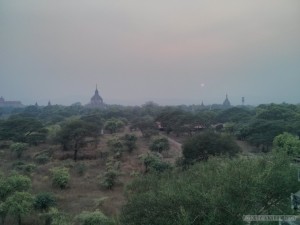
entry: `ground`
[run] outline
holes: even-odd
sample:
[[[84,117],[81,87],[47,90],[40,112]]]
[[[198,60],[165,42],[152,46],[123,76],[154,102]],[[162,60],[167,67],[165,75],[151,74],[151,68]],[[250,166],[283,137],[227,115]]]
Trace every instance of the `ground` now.
[[[135,174],[139,174],[144,172],[143,164],[140,159],[141,155],[149,152],[149,140],[143,138],[140,132],[137,131],[133,132],[138,138],[137,144],[138,148],[131,153],[125,152],[120,159],[120,173],[117,185],[111,190],[106,190],[100,187],[100,180],[105,170],[105,166],[107,159],[104,153],[109,151],[106,143],[113,135],[121,136],[130,131],[126,128],[123,132],[116,134],[106,134],[100,137],[100,142],[97,147],[91,145],[85,149],[81,150],[81,154],[85,153],[92,159],[86,159],[75,162],[72,158],[72,152],[63,152],[59,145],[52,145],[46,144],[29,148],[23,155],[21,159],[16,159],[16,156],[7,149],[0,150],[1,161],[0,170],[7,174],[17,167],[14,166],[17,162],[32,163],[36,164],[36,168],[30,175],[32,182],[32,193],[36,194],[40,192],[53,192],[57,198],[58,208],[74,217],[83,211],[92,211],[99,209],[109,216],[116,216],[120,211],[125,202],[125,198],[124,193],[126,185],[133,179]],[[63,190],[56,188],[52,186],[50,169],[54,167],[60,167],[62,166],[69,168],[71,179],[69,187]],[[175,163],[176,159],[182,155],[181,146],[182,138],[160,134],[168,138],[170,145],[169,151],[162,153],[164,160],[173,164]],[[43,165],[37,164],[34,157],[42,151],[54,153],[52,159],[47,163]],[[247,154],[252,150],[249,146],[242,142],[238,142],[244,153]],[[77,173],[80,166],[85,168],[84,176]]]

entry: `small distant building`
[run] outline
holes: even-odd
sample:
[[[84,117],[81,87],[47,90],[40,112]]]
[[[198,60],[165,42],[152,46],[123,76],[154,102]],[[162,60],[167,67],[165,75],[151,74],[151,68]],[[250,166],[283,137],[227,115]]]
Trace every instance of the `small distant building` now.
[[[0,107],[5,107],[20,108],[25,106],[19,101],[6,101],[1,95],[0,100]]]
[[[230,107],[231,105],[231,104],[228,98],[228,96],[226,93],[226,98],[223,103],[223,106],[226,107]]]
[[[86,107],[91,108],[103,108],[101,109],[105,108],[105,105],[102,98],[99,94],[97,87],[97,86],[96,84],[96,89],[94,94],[91,99],[90,103],[87,104]]]

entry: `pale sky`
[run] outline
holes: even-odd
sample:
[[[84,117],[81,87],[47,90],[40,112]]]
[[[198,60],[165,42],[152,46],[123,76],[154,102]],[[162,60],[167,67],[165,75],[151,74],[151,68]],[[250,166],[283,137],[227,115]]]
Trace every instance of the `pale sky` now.
[[[0,0],[0,95],[9,100],[19,100],[26,104],[33,104],[37,101],[41,105],[45,105],[50,99],[53,104],[62,104],[69,105],[75,102],[88,103],[94,92],[96,84],[105,102],[109,104],[142,104],[147,101],[152,100],[160,104],[201,104],[222,103],[227,92],[232,104],[240,104],[243,95],[247,104],[254,104],[276,102],[300,103],[300,0],[202,0],[197,1],[169,0]]]

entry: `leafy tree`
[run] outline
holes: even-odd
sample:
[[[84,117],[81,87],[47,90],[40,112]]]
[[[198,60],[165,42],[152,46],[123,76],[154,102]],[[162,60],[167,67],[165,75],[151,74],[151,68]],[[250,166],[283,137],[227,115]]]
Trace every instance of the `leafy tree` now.
[[[101,186],[107,189],[111,190],[116,183],[117,179],[118,173],[117,171],[113,169],[110,169],[105,172],[101,182]]]
[[[89,114],[82,117],[81,119],[85,122],[89,124],[89,127],[91,135],[94,138],[95,142],[95,146],[97,147],[99,141],[99,137],[101,134],[104,124],[104,120],[102,115],[99,112],[94,114]]]
[[[155,138],[154,138],[150,144],[150,150],[155,151],[161,153],[162,151],[169,150],[170,147],[168,139],[165,137],[157,137]]]
[[[9,176],[6,181],[9,186],[9,188],[11,193],[13,192],[20,191],[18,192],[28,191],[30,189],[31,185],[31,181],[29,177],[22,175],[16,174],[12,174],[14,175]]]
[[[101,211],[87,212],[85,211],[80,214],[80,215],[76,217],[80,222],[81,225],[112,225],[114,224],[111,219],[110,219],[104,215]]]
[[[6,216],[7,216],[7,210],[5,204],[4,203],[6,202],[1,202],[0,200],[0,210],[1,224],[4,225]]]
[[[130,152],[131,152],[138,147],[136,145],[137,137],[133,134],[125,134],[122,139],[123,139],[123,142],[126,147],[129,153]]]
[[[45,225],[71,225],[71,221],[68,215],[59,211],[57,208],[51,207],[49,210],[49,212],[45,213],[42,215],[45,219]]]
[[[86,140],[86,137],[92,136],[91,130],[92,131],[90,124],[87,123],[79,119],[75,119],[63,124],[62,128],[59,134],[59,141],[62,145],[64,150],[72,149],[74,152],[74,160],[77,161],[78,153],[81,148],[87,144]]]
[[[247,128],[246,130],[245,128],[243,135],[245,139],[246,140],[250,143],[257,146],[257,147],[262,146],[262,149],[268,151],[269,147],[272,146],[273,140],[276,136],[288,130],[287,127],[287,123],[281,120],[270,121],[266,120],[258,119],[253,119],[255,120],[251,121]]]
[[[11,151],[12,151],[16,153],[18,159],[20,159],[23,153],[27,148],[27,144],[25,143],[13,143],[13,145],[12,143],[10,147]]]
[[[184,130],[182,129],[184,125],[190,123],[190,122],[192,115],[189,113],[177,107],[165,107],[161,112],[156,118],[156,121],[159,121],[164,129],[167,133],[168,134],[173,131],[178,135]]]
[[[28,215],[31,211],[33,207],[33,198],[31,194],[27,192],[15,192],[14,194],[8,197],[4,204],[5,204],[5,207],[8,213],[9,214],[15,218],[17,218],[18,224],[21,225],[22,219],[22,217]]]
[[[227,109],[220,112],[218,114],[216,117],[216,119],[217,121],[222,123],[229,122],[235,122],[233,123],[239,122],[246,121],[250,119],[255,115],[255,111],[253,110],[251,110],[245,107],[233,107],[228,109]]]
[[[55,167],[50,170],[52,174],[52,182],[53,186],[58,187],[61,189],[65,189],[68,186],[70,178],[69,170],[66,168]]]
[[[37,120],[33,118],[11,117],[9,119],[2,122],[0,129],[0,140],[11,140],[17,142],[22,142],[36,145],[37,144],[44,142],[46,139],[46,135],[47,131],[44,127],[42,123]]]
[[[239,152],[240,150],[238,146],[233,139],[229,136],[211,132],[207,132],[194,136],[185,141],[183,145],[183,155],[186,163],[192,163],[198,161],[207,160],[211,156],[226,155],[233,156]]]
[[[273,147],[278,151],[283,151],[287,153],[289,155],[299,155],[300,153],[300,141],[298,136],[295,136],[289,133],[285,132],[285,133],[279,135],[275,137],[273,143]]]
[[[282,154],[275,154],[264,157],[227,159],[225,158],[212,158],[205,162],[191,166],[189,169],[183,171],[175,170],[167,173],[157,174],[150,173],[145,176],[137,178],[133,183],[128,186],[127,191],[128,200],[122,210],[120,218],[122,225],[133,225],[137,224],[142,225],[162,225],[169,224],[180,225],[184,224],[203,225],[217,224],[238,225],[243,224],[243,215],[293,214],[290,204],[290,193],[295,193],[298,189],[298,182],[296,178],[297,168],[290,164],[289,158]]]
[[[290,120],[296,116],[295,108],[290,106],[286,104],[270,104],[268,105],[259,105],[256,109],[256,115],[257,119],[274,120]]]
[[[120,128],[124,127],[124,124],[121,120],[114,118],[107,120],[104,125],[104,128],[110,132],[112,134],[117,132]]]
[[[111,152],[114,153],[115,157],[119,158],[120,156],[121,158],[121,155],[124,149],[124,145],[121,139],[117,137],[112,137],[114,138],[110,138],[107,142],[107,144]]]
[[[45,212],[49,210],[52,207],[56,206],[56,201],[53,194],[52,193],[44,192],[43,193],[39,193],[39,194],[35,196],[33,205],[35,209],[41,211],[41,212]]]
[[[162,159],[156,154],[151,153],[150,155],[149,153],[145,155],[142,155],[141,159],[142,159],[145,169],[145,173],[147,173],[150,171],[163,172],[166,170],[171,168],[171,166],[169,163],[162,161]]]
[[[154,121],[154,118],[150,116],[142,116],[144,117],[140,117],[133,120],[131,124],[131,129],[133,129],[138,128],[141,132],[144,138],[149,138],[154,135],[158,134],[158,130]]]

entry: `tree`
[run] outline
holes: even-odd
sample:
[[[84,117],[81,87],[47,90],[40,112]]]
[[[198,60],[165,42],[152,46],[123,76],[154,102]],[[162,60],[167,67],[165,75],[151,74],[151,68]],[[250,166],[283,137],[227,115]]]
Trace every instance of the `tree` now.
[[[136,145],[137,137],[133,134],[125,134],[122,139],[123,139],[124,144],[126,147],[129,153],[130,151],[130,153],[135,149],[136,149],[137,146]]]
[[[166,170],[171,168],[171,166],[169,163],[162,161],[162,160],[157,154],[151,153],[149,153],[145,155],[140,156],[143,162],[145,169],[145,173],[147,173],[150,171],[163,172]]]
[[[90,132],[92,137],[94,138],[95,142],[95,146],[97,147],[99,141],[99,137],[101,134],[104,124],[104,120],[101,114],[99,112],[94,114],[89,114],[82,117],[81,119],[85,122],[89,124],[89,132]]]
[[[63,167],[64,168],[56,167],[50,170],[52,174],[52,182],[53,186],[58,187],[61,189],[65,189],[68,185],[70,178],[69,170],[67,168]]]
[[[18,191],[20,192],[27,191],[30,189],[31,185],[31,181],[29,177],[23,175],[17,174],[12,174],[14,175],[9,176],[6,181],[9,186],[11,194],[12,193]]]
[[[44,192],[43,193],[39,193],[39,194],[35,196],[33,205],[35,209],[41,211],[41,212],[45,212],[47,211],[52,207],[56,206],[56,202],[53,194],[52,193]]]
[[[292,215],[294,213],[290,207],[290,193],[295,193],[298,189],[298,182],[295,176],[297,172],[297,168],[290,163],[289,158],[282,154],[275,154],[264,157],[227,159],[225,158],[212,158],[205,162],[193,165],[188,169],[183,171],[179,170],[174,170],[170,172],[157,174],[153,173],[149,173],[136,179],[128,186],[127,191],[128,200],[122,209],[120,220],[122,225],[163,225],[167,224],[182,225],[184,221],[196,225],[224,224],[229,225],[238,225],[243,224],[243,215],[266,215],[283,214]]]
[[[244,131],[243,135],[246,141],[258,147],[261,146],[263,150],[268,151],[270,146],[272,146],[273,140],[276,136],[283,133],[284,132],[289,130],[287,127],[287,123],[284,121],[280,120],[276,120],[272,121],[261,119],[254,119],[249,123],[248,127]]]
[[[104,128],[110,132],[112,134],[117,132],[120,128],[124,127],[124,124],[121,120],[114,118],[107,120],[104,125]]]
[[[110,138],[107,142],[107,144],[111,152],[114,153],[115,157],[119,158],[119,156],[120,158],[124,149],[124,145],[121,139],[117,137],[112,137],[114,138]]]
[[[43,216],[45,219],[45,225],[71,225],[71,224],[69,216],[64,213],[60,212],[57,208],[51,207],[49,210],[49,212],[43,214]]]
[[[27,177],[22,175],[16,174],[11,175],[7,177],[6,177],[0,172],[0,215],[2,223],[3,224],[8,213],[8,209],[6,205],[6,200],[7,202],[8,197],[12,196],[14,193],[19,192],[28,191],[31,186],[31,180]]]
[[[36,145],[40,143],[43,143],[46,139],[47,130],[46,130],[41,122],[33,118],[11,117],[3,122],[2,123],[0,129],[0,140],[11,140],[17,142],[22,142],[31,144]]]
[[[161,153],[162,151],[169,150],[169,148],[170,148],[168,139],[164,137],[158,137],[154,138],[150,144],[150,150],[155,151]]]
[[[137,128],[140,130],[144,138],[149,138],[154,135],[158,134],[158,130],[155,124],[154,119],[153,117],[149,116],[143,116],[145,117],[140,117],[133,120],[131,124],[131,127],[132,129]]]
[[[116,170],[112,169],[108,169],[104,174],[103,178],[102,176],[101,186],[107,189],[111,190],[116,183],[117,179],[118,173]]]
[[[183,145],[183,154],[185,162],[188,164],[199,161],[206,160],[211,156],[226,155],[233,156],[239,152],[240,150],[238,146],[235,142],[232,137],[211,132],[207,132],[194,136],[185,141]]]
[[[12,143],[10,147],[11,151],[12,151],[16,153],[18,159],[20,159],[23,153],[27,148],[27,144],[25,143],[13,143],[13,145]]]
[[[286,132],[275,137],[273,142],[273,146],[276,151],[281,151],[285,152],[289,155],[293,155],[296,156],[300,154],[300,142],[299,137]]]
[[[88,212],[85,211],[80,214],[80,215],[76,217],[80,222],[81,225],[113,225],[113,224],[112,220],[107,217],[100,211]]]
[[[90,125],[83,121],[79,119],[75,119],[63,124],[62,128],[58,136],[59,136],[59,141],[62,145],[64,150],[72,149],[74,152],[74,161],[77,161],[78,153],[81,148],[86,145],[86,137],[91,136],[92,136],[91,127]]]
[[[8,213],[9,214],[14,217],[17,218],[18,222],[19,225],[21,225],[22,219],[22,217],[29,214],[33,207],[33,198],[31,194],[27,192],[15,192],[13,195],[9,196],[5,202],[5,207]]]

